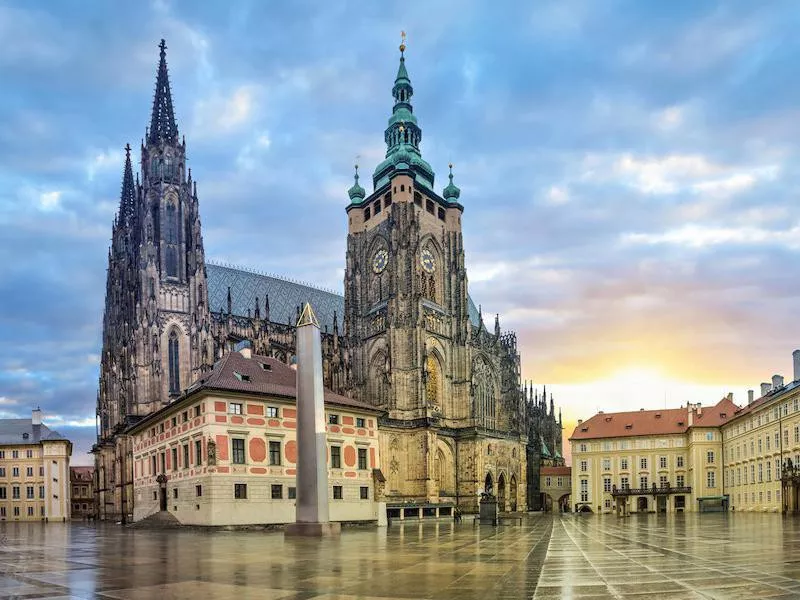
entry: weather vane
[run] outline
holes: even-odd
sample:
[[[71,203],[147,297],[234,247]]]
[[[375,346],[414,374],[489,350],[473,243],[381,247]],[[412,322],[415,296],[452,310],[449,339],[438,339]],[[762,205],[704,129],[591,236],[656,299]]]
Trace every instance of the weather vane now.
[[[406,47],[405,40],[406,42],[406,33],[405,31],[401,31],[401,44],[399,48],[401,52],[402,53],[403,53]]]

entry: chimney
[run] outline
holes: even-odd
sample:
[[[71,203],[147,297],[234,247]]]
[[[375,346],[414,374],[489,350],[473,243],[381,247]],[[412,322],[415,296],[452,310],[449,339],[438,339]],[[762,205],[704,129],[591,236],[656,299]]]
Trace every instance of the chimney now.
[[[235,348],[244,358],[248,359],[252,359],[252,346],[250,340],[244,340],[236,344]]]
[[[578,419],[577,424],[580,425],[584,422],[583,421],[582,419]]]
[[[732,393],[728,393],[727,396],[727,400],[733,402],[734,396],[734,394]]]
[[[750,389],[749,391],[748,389],[748,405],[752,404],[752,403],[754,399],[754,390]]]
[[[779,375],[773,375],[772,380],[772,386],[773,390],[777,390],[783,387],[784,385],[784,380],[783,376]]]
[[[688,425],[690,428],[693,424],[694,411],[694,407],[690,404],[687,411],[688,415]]]
[[[38,443],[41,439],[42,413],[41,409],[37,405],[37,409],[32,410],[32,424],[33,442]]]
[[[771,384],[766,382],[761,382],[760,387],[761,395],[762,397],[766,395],[770,392]]]
[[[800,349],[796,350],[792,353],[793,361],[793,380],[795,381],[800,380]]]

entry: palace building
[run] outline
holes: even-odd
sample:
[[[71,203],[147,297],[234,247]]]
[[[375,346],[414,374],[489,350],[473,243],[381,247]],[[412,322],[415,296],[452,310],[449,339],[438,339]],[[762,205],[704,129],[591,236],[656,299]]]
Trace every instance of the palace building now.
[[[172,100],[166,58],[166,45],[162,39],[151,118],[141,148],[141,174],[134,175],[130,150],[127,146],[119,211],[113,225],[109,255],[97,413],[98,435],[94,448],[100,518],[126,521],[138,513],[134,469],[142,445],[140,422],[165,414],[242,342],[249,342],[253,355],[291,365],[295,350],[295,326],[301,304],[311,302],[321,324],[324,385],[330,392],[380,411],[376,424],[388,509],[413,504],[423,509],[448,504],[476,511],[479,490],[491,489],[498,497],[502,511],[540,507],[538,467],[561,464],[561,422],[551,399],[522,384],[516,334],[501,329],[499,315],[490,329],[469,295],[462,224],[465,208],[451,170],[446,187],[436,191],[434,170],[421,153],[422,130],[412,105],[413,93],[402,46],[392,94],[393,106],[384,135],[387,156],[373,171],[371,192],[360,186],[358,169],[345,206],[348,222],[343,295],[205,260],[196,181],[186,163],[186,141],[180,137]]]
[[[70,472],[69,461],[72,450],[71,442],[42,423],[42,412],[38,408],[32,411],[31,419],[0,419],[0,521],[64,521],[70,519]]]
[[[761,397],[755,400],[753,391],[748,392],[748,404],[742,407],[736,406],[731,394],[710,408],[691,404],[684,408],[616,413],[598,413],[588,420],[579,422],[570,439],[573,461],[572,502],[575,510],[616,513],[721,510],[797,513],[800,509],[800,349],[793,352],[794,380],[787,384],[781,375],[773,376],[771,382],[761,384]]]

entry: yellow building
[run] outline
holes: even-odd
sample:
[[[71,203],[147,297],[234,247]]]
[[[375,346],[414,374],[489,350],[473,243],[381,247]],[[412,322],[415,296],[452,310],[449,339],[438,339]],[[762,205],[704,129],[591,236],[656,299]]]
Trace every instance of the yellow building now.
[[[72,443],[42,424],[42,412],[38,409],[32,411],[32,419],[0,419],[0,521],[65,521],[70,517],[69,490],[69,460],[72,449]]]
[[[248,347],[226,355],[203,377],[172,403],[146,417],[126,432],[131,439],[133,472],[133,519],[137,521],[159,512],[169,512],[183,524],[212,525],[278,524],[295,521],[296,437],[296,373],[291,367],[273,358],[253,355]],[[383,493],[383,476],[380,470],[378,423],[379,409],[325,390],[328,451],[330,513],[332,521],[378,521]]]
[[[723,485],[723,448],[720,428],[734,417],[737,407],[729,396],[711,407],[703,407],[699,404],[673,409],[612,413],[599,413],[586,421],[579,421],[570,439],[572,451],[572,503],[575,511],[605,513],[615,512],[619,515],[641,512],[673,512],[724,509],[727,505]]]
[[[726,492],[730,494],[732,508],[737,511],[776,512],[798,512],[798,490],[800,486],[800,400],[800,349],[793,352],[794,366],[794,380],[786,385],[782,376],[774,375],[770,383],[761,383],[761,397],[754,401],[753,392],[749,393],[748,404],[737,413],[736,419],[722,428],[725,441]]]

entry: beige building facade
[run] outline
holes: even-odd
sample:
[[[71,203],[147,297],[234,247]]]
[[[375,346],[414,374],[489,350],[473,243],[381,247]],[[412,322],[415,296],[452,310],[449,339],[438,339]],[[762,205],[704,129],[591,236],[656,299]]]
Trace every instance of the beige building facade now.
[[[570,500],[572,491],[571,476],[572,467],[567,466],[544,466],[540,468],[540,489],[544,499],[542,505],[542,509],[546,512],[567,512],[571,510],[571,504]]]
[[[228,354],[215,365],[213,370],[173,403],[142,420],[128,431],[132,446],[133,482],[133,519],[137,521],[160,511],[167,511],[184,524],[209,526],[289,523],[295,520],[297,452],[296,434],[295,371],[274,358],[254,356],[246,349]],[[383,494],[377,423],[380,410],[325,390],[331,521],[377,522],[379,502]]]
[[[72,443],[43,424],[41,411],[37,409],[32,412],[32,419],[0,419],[0,521],[64,521],[70,518],[69,460],[72,452]]]
[[[733,418],[737,408],[730,396],[709,408],[697,404],[675,409],[612,413],[599,413],[586,421],[580,421],[570,439],[573,461],[572,484],[572,504],[574,510],[583,512],[627,514],[649,512],[688,512],[724,509],[727,504],[723,486],[723,438],[720,427]]]
[[[71,518],[75,520],[93,519],[97,516],[95,486],[95,467],[83,466],[70,467],[70,478],[71,496],[70,500],[71,512]]]

